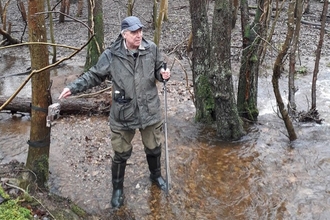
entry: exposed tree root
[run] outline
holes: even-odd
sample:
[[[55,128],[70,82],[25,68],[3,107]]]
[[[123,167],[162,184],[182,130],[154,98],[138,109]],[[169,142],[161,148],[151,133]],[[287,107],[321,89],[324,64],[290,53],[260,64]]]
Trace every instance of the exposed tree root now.
[[[312,109],[307,112],[303,111],[298,113],[298,121],[301,122],[315,122],[319,124],[321,124],[324,119],[320,119],[319,116],[320,116],[317,110],[316,109]]]

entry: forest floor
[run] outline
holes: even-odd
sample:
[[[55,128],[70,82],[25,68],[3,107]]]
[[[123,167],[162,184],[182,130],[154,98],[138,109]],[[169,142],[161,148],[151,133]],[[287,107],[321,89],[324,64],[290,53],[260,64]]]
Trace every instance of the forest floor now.
[[[189,57],[186,51],[187,41],[191,29],[189,9],[189,1],[175,0],[169,2],[169,21],[164,23],[162,33],[160,48],[167,56],[169,65],[177,62],[172,71],[173,83],[168,86],[176,86],[179,92],[172,94],[172,101],[184,98],[189,99],[190,93],[186,91],[188,76],[191,72],[189,62]],[[32,211],[41,218],[47,216],[48,220],[53,218],[49,213],[55,213],[56,210],[61,210],[60,216],[68,215],[62,219],[103,219],[99,216],[86,213],[76,207],[69,199],[61,198],[47,192],[38,190],[32,194],[41,203],[34,203],[36,208]],[[318,1],[311,0],[310,11],[304,15],[304,20],[312,24],[303,24],[301,34],[299,48],[301,67],[303,67],[308,59],[312,59],[309,55],[311,50],[315,52],[319,37],[319,25],[310,25],[313,24],[320,24],[320,15],[322,11],[323,4]],[[104,7],[105,41],[107,46],[118,35],[121,20],[124,16],[126,11],[125,4],[118,1],[103,0]],[[63,24],[55,23],[56,40],[59,44],[74,45],[83,45],[87,38],[87,31],[77,26],[73,21],[68,21]],[[8,193],[12,195],[20,195],[20,190],[6,185],[8,181],[20,175],[24,169],[21,163],[14,161],[10,163],[1,165],[0,173],[1,183]],[[151,4],[146,0],[136,3],[133,14],[140,17],[145,26],[144,33],[146,38],[152,39],[153,33],[151,18],[152,8],[144,6]],[[232,51],[233,57],[232,62],[234,74],[238,75],[241,47],[242,46],[240,29],[238,20],[236,27],[233,31]],[[273,39],[273,45],[280,45],[287,30],[285,14],[282,14],[282,18],[278,21],[283,23],[277,26]],[[81,73],[73,72],[69,74],[71,75],[54,77],[54,97],[57,97],[63,88],[63,81],[71,80]],[[24,24],[20,20],[20,16],[16,16],[12,11],[7,11],[7,20],[12,22],[14,26],[14,33],[18,33],[24,28]],[[329,32],[327,32],[323,42],[322,55],[330,54],[330,41]],[[74,63],[79,67],[83,66],[85,55],[85,49],[79,55],[71,59],[71,64]],[[266,74],[269,70],[271,62],[266,61],[261,74]],[[320,71],[328,65],[330,61],[326,58],[320,62]],[[267,56],[271,61],[277,55],[276,51],[272,51]],[[21,51],[16,55],[28,58],[28,51]],[[87,21],[86,6],[81,20]],[[74,3],[71,8],[72,17],[75,13],[76,5]],[[67,52],[60,51],[59,58],[67,56]],[[16,10],[15,5],[7,10]],[[4,51],[2,56],[11,52]],[[191,86],[191,79],[189,79],[189,86]],[[255,5],[255,0],[250,2]],[[32,208],[32,205],[26,206]],[[313,69],[310,65],[308,68]],[[19,38],[19,34],[15,37]]]

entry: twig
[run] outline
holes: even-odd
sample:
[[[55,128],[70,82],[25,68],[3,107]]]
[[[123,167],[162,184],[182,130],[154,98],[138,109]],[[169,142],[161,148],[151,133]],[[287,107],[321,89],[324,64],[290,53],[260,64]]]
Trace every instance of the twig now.
[[[102,93],[108,90],[111,90],[112,87],[108,87],[106,88],[93,93],[83,94],[77,96],[73,96],[70,98],[77,98],[88,97]]]
[[[186,41],[188,40],[186,39],[184,40],[175,46],[172,51],[171,51],[167,54],[170,55],[176,51],[178,47]]]
[[[92,30],[87,24],[83,22],[78,19],[75,18],[71,16],[66,14],[59,11],[46,11],[48,12],[44,12],[34,13],[37,15],[42,14],[55,13],[59,13],[74,20],[74,21],[78,21],[76,22],[80,23],[86,27],[93,36],[93,32]]]
[[[190,91],[189,86],[188,78],[188,74],[187,72],[180,61],[176,58],[174,58],[174,62],[176,59],[177,63],[178,61],[185,74],[186,78],[186,88],[190,94],[192,98],[192,99],[194,103],[194,94]]]
[[[20,43],[12,45],[4,46],[5,47],[0,47],[0,51],[2,49],[6,49],[14,47],[29,45],[45,45],[56,46],[70,49],[75,50],[80,50],[83,48],[79,48],[66,45],[50,43],[46,42],[26,42],[24,43]]]
[[[19,187],[8,183],[3,183],[6,185],[13,188],[20,190],[24,193],[29,195],[41,205],[49,214],[50,215],[55,219],[56,219],[52,214],[39,200],[33,196],[27,193],[28,192],[23,189]]]

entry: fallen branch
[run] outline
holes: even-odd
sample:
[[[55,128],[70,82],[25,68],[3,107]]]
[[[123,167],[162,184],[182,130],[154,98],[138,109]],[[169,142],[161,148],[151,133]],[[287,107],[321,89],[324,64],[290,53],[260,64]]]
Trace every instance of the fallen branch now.
[[[318,29],[322,28],[321,27],[321,24],[320,23],[316,23],[305,20],[301,20],[301,23],[313,26]],[[330,29],[325,29],[327,28],[323,29],[327,32],[330,32]]]
[[[29,70],[24,72],[11,74],[0,76],[0,79],[3,78],[15,76],[27,75],[31,73],[31,70]]]
[[[186,77],[186,88],[190,94],[193,101],[194,103],[195,101],[194,94],[191,92],[190,87],[188,82],[189,78],[188,80],[188,74],[187,72],[180,61],[176,58],[174,58],[174,62],[175,61],[177,61],[180,65],[184,72]],[[174,63],[173,61],[173,66],[174,64]]]
[[[11,36],[11,35],[1,28],[0,29],[0,34],[4,36],[5,37],[7,41],[3,41],[5,42],[9,42],[9,44],[19,44],[20,42],[19,40],[12,37]]]
[[[110,111],[111,101],[110,95],[106,94],[105,96],[100,98],[94,99],[93,98],[89,99],[85,99],[74,96],[60,101],[61,109],[60,114],[87,114],[85,113],[93,114],[106,114]],[[16,97],[7,105],[1,110],[12,114],[17,113],[31,113],[31,98],[24,98]],[[108,88],[101,91],[96,92],[92,94],[87,94],[80,97],[95,95],[99,94],[109,89]],[[9,98],[7,97],[0,97],[0,106]]]

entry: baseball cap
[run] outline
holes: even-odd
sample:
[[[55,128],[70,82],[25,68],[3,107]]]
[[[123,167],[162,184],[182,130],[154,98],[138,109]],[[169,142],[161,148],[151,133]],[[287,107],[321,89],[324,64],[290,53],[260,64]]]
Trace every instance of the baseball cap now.
[[[131,31],[135,31],[145,26],[140,22],[139,18],[138,18],[134,16],[130,16],[128,17],[127,17],[122,21],[121,26],[121,30],[127,29],[127,30]]]

